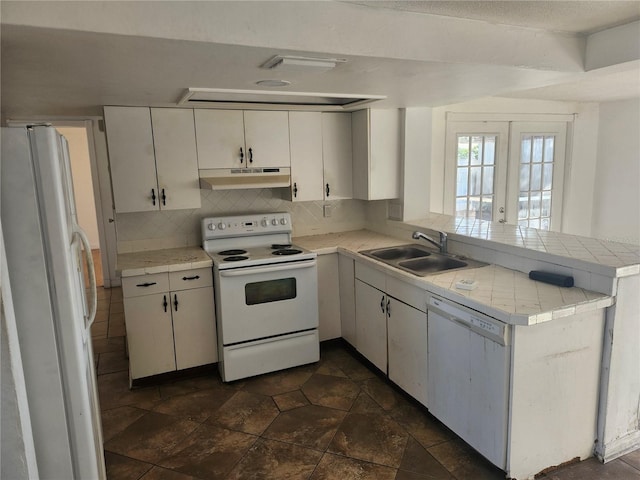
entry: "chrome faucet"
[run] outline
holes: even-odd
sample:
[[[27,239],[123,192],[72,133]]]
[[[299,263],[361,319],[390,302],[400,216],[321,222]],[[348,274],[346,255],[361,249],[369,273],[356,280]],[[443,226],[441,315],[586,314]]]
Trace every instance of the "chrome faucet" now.
[[[415,231],[412,235],[412,238],[417,240],[422,239],[430,243],[439,248],[440,253],[445,254],[447,253],[447,241],[448,237],[446,232],[438,231],[440,240],[439,242],[435,240],[431,237],[419,231]]]

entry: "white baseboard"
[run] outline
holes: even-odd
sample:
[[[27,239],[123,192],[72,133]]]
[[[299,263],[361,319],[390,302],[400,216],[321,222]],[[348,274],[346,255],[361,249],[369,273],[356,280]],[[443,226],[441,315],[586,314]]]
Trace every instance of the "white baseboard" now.
[[[640,429],[610,442],[605,445],[597,444],[595,454],[598,459],[604,463],[606,463],[637,449],[640,448]]]

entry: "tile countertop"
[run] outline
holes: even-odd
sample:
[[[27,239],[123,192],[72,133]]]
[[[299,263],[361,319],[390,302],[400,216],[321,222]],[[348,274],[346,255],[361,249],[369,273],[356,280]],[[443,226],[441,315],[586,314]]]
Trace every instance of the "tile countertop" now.
[[[419,277],[392,267],[357,253],[362,250],[406,244],[410,242],[365,230],[294,238],[294,243],[319,254],[343,253],[399,279],[447,299],[464,305],[493,317],[508,324],[519,325],[532,325],[613,305],[613,297],[575,287],[565,288],[530,280],[526,274],[495,265],[490,265],[474,269],[448,271]],[[471,291],[456,289],[455,283],[463,279],[477,280],[479,284],[477,288]]]
[[[466,218],[434,213],[430,213],[426,218],[403,222],[389,221],[393,225],[419,229],[423,228],[445,231],[450,235],[450,239],[487,247],[493,243],[502,251],[508,251],[531,258],[551,261],[555,258],[561,260],[560,264],[573,268],[583,269],[612,277],[620,277],[640,274],[640,246],[636,245],[543,230],[516,225],[505,224],[470,218]]]
[[[118,254],[116,261],[116,272],[124,277],[185,270],[208,267],[212,267],[212,260],[204,251],[201,247],[182,247],[177,248]]]

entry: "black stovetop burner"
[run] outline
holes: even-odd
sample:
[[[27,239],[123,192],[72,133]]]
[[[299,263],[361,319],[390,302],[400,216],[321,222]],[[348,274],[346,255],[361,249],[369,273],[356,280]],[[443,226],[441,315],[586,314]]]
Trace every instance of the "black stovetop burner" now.
[[[241,249],[229,249],[231,250],[226,250],[219,252],[218,251],[218,255],[225,256],[236,256],[244,254],[248,253],[246,252],[248,251]]]
[[[249,257],[248,256],[238,255],[232,255],[234,256],[229,256],[224,258],[223,261],[227,262],[231,262],[238,261],[248,260]]]
[[[289,247],[293,246],[289,243],[290,244],[273,244],[271,245],[271,249],[275,250],[279,250],[291,248]]]
[[[272,252],[272,255],[293,255],[302,253],[302,251],[298,249],[287,248],[283,248],[283,249],[276,250]]]

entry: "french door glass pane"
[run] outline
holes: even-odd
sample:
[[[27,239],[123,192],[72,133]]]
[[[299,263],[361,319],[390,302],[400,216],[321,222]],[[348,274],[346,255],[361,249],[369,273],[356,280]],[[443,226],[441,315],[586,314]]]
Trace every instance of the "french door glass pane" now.
[[[543,153],[543,138],[539,136],[533,136],[532,162],[537,163],[541,163],[543,156],[542,151]]]
[[[553,164],[549,164],[547,162],[543,167],[543,190],[551,190],[553,179]]]
[[[483,163],[486,165],[494,165],[495,163],[496,137],[485,137],[484,152],[484,159]]]
[[[549,163],[553,162],[554,156],[554,142],[555,138],[552,136],[546,136],[545,139],[545,144],[544,161],[545,163]]]
[[[471,165],[482,165],[483,149],[483,142],[482,144],[483,137],[472,136],[471,151]]]
[[[458,197],[462,196],[466,196],[468,191],[468,178],[469,168],[458,168],[457,173],[456,196]]]
[[[464,166],[469,164],[469,157],[470,145],[469,147],[470,138],[467,136],[458,136],[457,159],[457,164],[460,166]]]
[[[530,183],[529,190],[540,190],[541,186],[541,164],[531,164],[531,179]]]
[[[487,220],[492,220],[495,173],[496,149],[497,135],[473,135],[463,134],[457,136],[457,160],[456,183],[456,215]]]
[[[518,211],[518,224],[536,228],[549,229],[551,212],[553,180],[553,164],[555,144],[555,137],[551,135],[531,135],[523,134],[521,138],[520,174],[519,182],[520,188]]]

